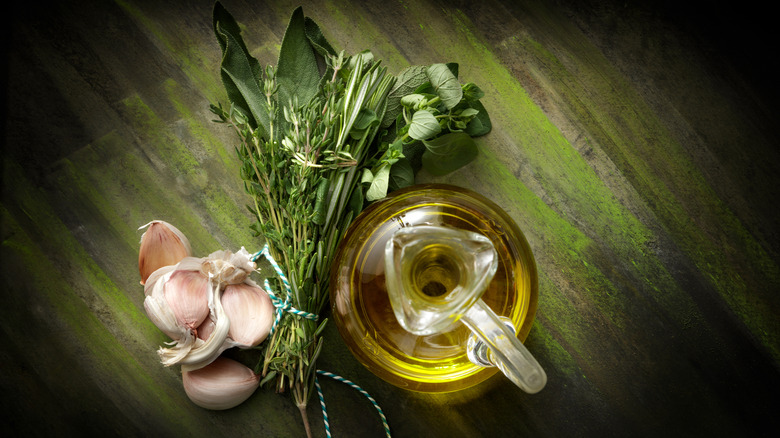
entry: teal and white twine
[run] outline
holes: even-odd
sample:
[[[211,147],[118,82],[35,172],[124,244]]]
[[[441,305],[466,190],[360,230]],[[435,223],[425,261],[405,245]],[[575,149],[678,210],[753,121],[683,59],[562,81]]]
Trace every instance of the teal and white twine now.
[[[390,429],[387,420],[381,408],[373,397],[359,386],[351,381],[342,377],[326,371],[321,370],[317,370],[316,374],[328,377],[345,384],[357,390],[368,399],[377,411],[382,422],[386,437],[391,438]],[[318,380],[315,375],[315,384],[318,394],[325,424],[326,435],[330,438],[331,436],[324,397]]]
[[[318,379],[315,374],[315,381],[314,381],[318,396],[322,412],[325,431],[328,438],[331,438],[330,426],[324,397],[321,386]]]
[[[286,292],[284,300],[276,296],[271,289],[268,279],[264,279],[264,285],[267,293],[273,304],[277,308],[276,316],[270,331],[269,335],[273,334],[284,313],[289,312],[304,318],[315,321],[318,319],[318,315],[296,309],[291,305],[292,291],[288,279],[270,253],[267,243],[263,249],[252,256],[250,260],[254,262],[261,257],[264,257],[272,266],[277,275],[283,284]],[[321,370],[316,370],[315,381],[315,385],[318,395],[322,412],[325,429],[327,437],[331,438],[330,426],[324,396],[317,375],[323,375],[348,385],[362,394],[369,400],[377,411],[381,419],[386,436],[391,438],[388,422],[381,408],[373,397],[359,386],[349,380],[335,374]]]
[[[254,262],[261,257],[264,257],[272,266],[277,275],[283,284],[285,289],[285,299],[283,300],[275,295],[272,290],[269,282],[267,278],[263,281],[267,293],[272,303],[277,309],[275,318],[270,331],[269,335],[273,334],[284,313],[289,312],[304,318],[315,321],[318,319],[318,315],[311,313],[299,310],[293,307],[291,302],[292,296],[292,292],[289,281],[275,260],[270,254],[268,244],[266,244],[261,251],[252,256],[251,260]]]

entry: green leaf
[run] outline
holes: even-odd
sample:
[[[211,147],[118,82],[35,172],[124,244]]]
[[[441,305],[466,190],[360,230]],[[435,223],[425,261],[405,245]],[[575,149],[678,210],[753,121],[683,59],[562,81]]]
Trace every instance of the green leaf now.
[[[468,83],[463,86],[463,93],[465,100],[471,102],[476,101],[480,99],[484,96],[484,92],[474,83]]]
[[[271,371],[261,380],[260,385],[262,387],[276,378],[277,374],[277,372],[275,371]],[[259,374],[259,370],[255,370],[255,372]]]
[[[426,149],[424,144],[419,141],[415,141],[403,145],[403,154],[405,158],[411,166],[414,173],[416,173],[422,167],[421,158]]]
[[[411,123],[410,122],[408,132],[410,137],[417,140],[426,140],[438,134],[441,130],[439,123],[435,116],[427,110],[421,110],[414,113]]]
[[[362,190],[360,186],[356,186],[353,191],[348,202],[347,208],[347,212],[352,212],[347,214],[345,211],[344,217],[355,217],[362,211],[364,202],[364,195]],[[347,220],[347,224],[349,223]]]
[[[450,62],[445,64],[448,68],[456,78],[459,76],[459,63]]]
[[[378,161],[378,166],[385,165],[391,165],[395,164],[398,160],[404,157],[403,152],[403,144],[402,140],[398,139],[393,143],[387,146],[384,152]]]
[[[351,70],[355,69],[358,64],[358,58],[360,58],[361,63],[363,70],[369,67],[374,60],[374,55],[370,50],[366,49],[357,54],[350,57],[347,66],[348,69]]]
[[[324,223],[327,207],[329,183],[329,179],[323,178],[318,185],[315,197],[314,211],[313,213],[312,222],[318,225],[323,225]]]
[[[401,98],[400,102],[402,106],[409,109],[413,109],[422,101],[427,98],[423,94],[412,93],[405,96]]]
[[[372,171],[370,169],[366,168],[363,171],[361,179],[361,183],[365,184],[369,184],[374,180],[374,176]]]
[[[390,171],[388,191],[391,191],[410,186],[415,183],[415,177],[413,168],[409,160],[405,158],[401,158],[393,164]]]
[[[257,60],[251,56],[243,40],[239,26],[233,17],[218,1],[213,8],[213,28],[215,35],[222,50],[222,57],[220,74],[231,104],[247,117],[251,126],[255,128],[261,127],[264,131],[262,133],[268,132],[269,118],[264,93],[259,81],[262,76],[262,68]]]
[[[338,54],[334,48],[330,44],[324,36],[320,28],[316,22],[309,17],[305,17],[305,21],[304,25],[305,29],[305,33],[311,45],[322,57],[326,58],[329,56],[337,56]]]
[[[472,161],[478,155],[478,150],[475,142],[471,136],[463,132],[447,133],[430,141],[424,141],[426,149],[422,156],[422,164],[423,168],[432,175],[437,176],[445,175],[462,167]]]
[[[427,75],[425,74],[426,66],[409,66],[398,74],[395,85],[388,95],[387,100],[387,106],[385,114],[380,127],[386,128],[393,124],[393,123],[403,110],[400,102],[403,97],[413,92],[420,86],[428,81]]]
[[[366,108],[361,108],[352,126],[351,134],[353,138],[361,138],[366,130],[373,125],[379,123],[379,119],[375,112],[371,110]]]
[[[479,111],[473,108],[465,108],[458,116],[463,118],[467,118],[476,116],[479,112]]]
[[[299,104],[304,105],[317,93],[320,80],[320,73],[314,51],[306,35],[305,18],[301,6],[294,10],[283,38],[278,60],[276,75],[278,86],[278,100],[281,107],[289,105],[295,95],[297,96]]]
[[[435,91],[447,109],[452,109],[460,102],[463,96],[463,90],[457,78],[445,64],[433,64],[426,69],[426,73]]]
[[[475,117],[469,122],[465,130],[466,133],[473,137],[484,135],[490,132],[492,128],[492,124],[487,111],[480,101],[475,101],[471,103],[471,107],[479,111]]]
[[[391,165],[383,165],[375,175],[366,193],[365,199],[369,202],[384,198],[387,193],[389,183],[390,171]]]

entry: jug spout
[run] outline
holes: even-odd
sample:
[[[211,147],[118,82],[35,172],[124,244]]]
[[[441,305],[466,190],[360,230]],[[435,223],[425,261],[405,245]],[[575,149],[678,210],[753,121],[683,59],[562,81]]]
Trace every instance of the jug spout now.
[[[546,376],[543,369],[518,339],[511,324],[508,328],[481,298],[496,271],[498,257],[491,240],[479,233],[437,225],[418,225],[398,229],[387,242],[385,249],[386,286],[393,311],[400,325],[414,335],[427,335],[449,331],[464,323],[487,349],[484,355],[469,353],[469,358],[478,365],[485,366],[495,365],[520,388],[530,393],[538,392],[546,384]]]

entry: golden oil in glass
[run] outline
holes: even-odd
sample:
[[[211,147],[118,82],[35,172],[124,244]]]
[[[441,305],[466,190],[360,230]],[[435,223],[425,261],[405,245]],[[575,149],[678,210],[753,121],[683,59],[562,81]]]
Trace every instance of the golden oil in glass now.
[[[417,391],[444,392],[459,390],[478,384],[494,374],[498,369],[478,367],[467,358],[466,345],[470,332],[462,323],[447,332],[421,336],[410,334],[399,324],[392,309],[385,284],[384,262],[385,246],[395,231],[402,227],[417,225],[437,225],[477,232],[489,238],[498,252],[498,268],[482,299],[497,314],[511,318],[521,341],[528,336],[536,309],[538,288],[535,262],[525,237],[507,214],[487,198],[466,189],[440,184],[413,186],[392,193],[390,197],[372,205],[359,215],[348,230],[337,251],[331,278],[331,307],[334,320],[346,344],[359,361],[379,377],[397,386]],[[433,251],[425,251],[425,259],[411,263],[412,277],[420,279],[418,286],[420,294],[430,300],[446,295],[449,286],[455,283],[452,258],[458,255]]]

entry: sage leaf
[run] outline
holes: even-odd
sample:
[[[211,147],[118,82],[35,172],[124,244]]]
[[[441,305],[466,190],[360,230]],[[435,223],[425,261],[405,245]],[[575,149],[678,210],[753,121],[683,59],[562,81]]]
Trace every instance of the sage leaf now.
[[[363,171],[361,179],[361,183],[365,184],[369,184],[373,181],[374,177],[373,172],[368,168],[364,168]]]
[[[381,128],[386,128],[393,124],[402,111],[401,100],[403,97],[411,93],[423,84],[429,81],[425,72],[426,66],[415,65],[406,68],[399,73],[395,84],[388,95],[387,100],[387,106],[385,114],[381,124]]]
[[[466,118],[472,117],[476,116],[479,112],[479,111],[473,108],[465,108],[459,115],[459,117]]]
[[[474,160],[479,152],[475,142],[471,136],[463,132],[453,132],[438,137],[432,140],[423,142],[426,148],[422,156],[422,167],[429,173],[434,176],[440,176],[445,175],[464,166]]]
[[[324,36],[318,24],[314,20],[309,17],[305,17],[305,21],[304,25],[305,29],[305,33],[311,45],[323,58],[327,58],[329,56],[337,56],[338,54]]]
[[[222,58],[220,68],[220,75],[226,90],[228,98],[233,106],[246,117],[253,128],[262,128],[261,134],[268,133],[270,120],[265,102],[265,97],[259,81],[262,76],[262,68],[257,60],[250,55],[241,35],[240,27],[230,13],[224,8],[220,2],[216,2],[213,11],[213,30],[222,51]]]
[[[433,64],[426,69],[426,74],[434,90],[441,100],[447,109],[452,109],[460,102],[463,96],[463,91],[457,78],[448,67],[446,64]]]
[[[445,64],[448,68],[456,78],[459,76],[459,64],[454,62],[450,62]]]
[[[366,49],[357,54],[350,57],[347,66],[348,70],[354,70],[358,64],[358,58],[360,58],[362,68],[366,68],[366,66],[370,66],[374,59],[374,55],[370,50]]]
[[[345,223],[348,224],[351,222],[351,218],[356,216],[362,211],[365,200],[363,192],[360,186],[356,186],[353,190],[346,207],[346,211],[351,213],[345,214]]]
[[[422,166],[421,160],[422,154],[426,151],[426,147],[422,142],[418,141],[414,141],[403,145],[403,154],[405,158],[411,166],[414,173],[420,170]]]
[[[352,126],[351,134],[353,138],[361,138],[366,130],[375,124],[379,123],[379,119],[375,112],[371,110],[366,108],[361,108]]]
[[[312,222],[319,225],[324,224],[328,201],[328,192],[330,184],[330,181],[323,177],[318,185],[315,197],[314,209],[313,213]]]
[[[426,110],[421,110],[414,113],[409,127],[408,133],[410,137],[416,140],[426,140],[433,137],[441,131],[441,128],[437,119],[432,113]]]
[[[306,35],[305,20],[302,7],[298,7],[294,11],[284,35],[279,55],[276,74],[277,82],[279,87],[278,92],[279,104],[282,108],[293,101],[293,97],[297,96],[299,104],[304,105],[317,93],[320,80],[320,73],[314,51]]]

